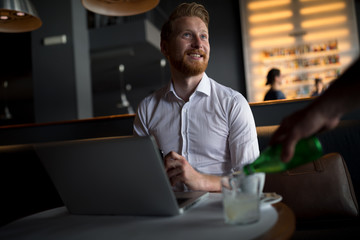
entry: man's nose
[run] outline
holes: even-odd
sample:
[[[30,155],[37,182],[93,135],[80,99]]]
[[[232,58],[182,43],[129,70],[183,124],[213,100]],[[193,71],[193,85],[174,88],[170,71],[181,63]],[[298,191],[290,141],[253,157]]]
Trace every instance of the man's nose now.
[[[192,47],[198,49],[202,48],[202,44],[201,40],[199,36],[195,36],[193,39],[192,43]]]

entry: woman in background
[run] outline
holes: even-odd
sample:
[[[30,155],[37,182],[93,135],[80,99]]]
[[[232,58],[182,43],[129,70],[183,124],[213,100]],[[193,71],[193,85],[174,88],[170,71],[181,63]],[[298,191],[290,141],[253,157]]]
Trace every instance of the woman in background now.
[[[324,85],[322,81],[322,79],[318,78],[317,78],[313,81],[315,81],[315,90],[311,95],[311,97],[320,96],[324,91],[325,90]]]
[[[274,68],[270,70],[267,75],[267,80],[266,85],[270,85],[271,87],[264,97],[264,101],[271,100],[286,99],[285,95],[284,94],[280,89],[280,87],[282,83],[282,78],[280,72],[280,70],[276,68]]]

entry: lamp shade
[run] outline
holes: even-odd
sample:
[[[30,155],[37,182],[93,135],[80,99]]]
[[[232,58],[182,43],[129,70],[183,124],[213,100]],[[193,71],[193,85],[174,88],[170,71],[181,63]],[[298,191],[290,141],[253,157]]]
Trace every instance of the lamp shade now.
[[[102,15],[113,16],[129,16],[138,14],[146,12],[154,8],[159,4],[159,0],[82,0],[83,6],[88,10]]]
[[[30,0],[0,0],[0,32],[7,32],[12,33],[23,32],[27,32],[32,31],[39,28],[43,24],[39,17],[35,9]]]

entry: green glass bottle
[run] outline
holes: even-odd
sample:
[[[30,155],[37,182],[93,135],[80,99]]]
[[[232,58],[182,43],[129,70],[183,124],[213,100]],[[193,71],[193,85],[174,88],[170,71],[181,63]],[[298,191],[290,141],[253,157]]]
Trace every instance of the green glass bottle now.
[[[308,138],[303,139],[298,142],[295,148],[294,155],[290,161],[285,163],[281,159],[281,151],[282,147],[280,144],[267,147],[256,160],[252,163],[244,166],[243,170],[246,175],[258,172],[273,173],[285,171],[294,168],[298,166],[309,162],[314,161],[321,157],[323,153],[321,144],[317,137],[313,136]]]

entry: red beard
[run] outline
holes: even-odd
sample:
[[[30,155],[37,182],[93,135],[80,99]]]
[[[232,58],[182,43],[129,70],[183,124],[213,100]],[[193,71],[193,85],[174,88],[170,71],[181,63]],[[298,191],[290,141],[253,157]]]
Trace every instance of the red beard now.
[[[182,59],[175,59],[171,56],[170,55],[169,60],[172,66],[180,72],[187,76],[195,76],[205,72],[206,69],[208,65],[208,58],[206,54],[206,53],[201,50],[189,50],[184,53],[184,55]],[[191,61],[187,60],[188,54],[190,54],[191,53],[200,54],[204,60],[205,61]]]

